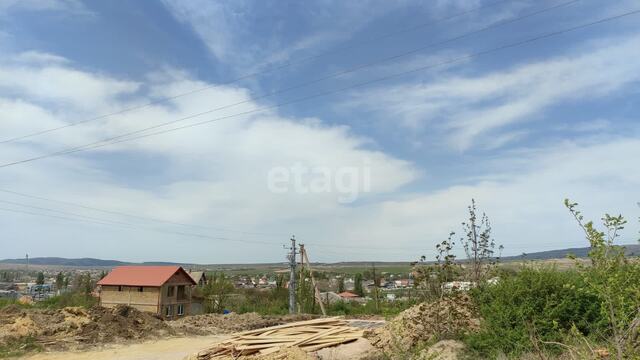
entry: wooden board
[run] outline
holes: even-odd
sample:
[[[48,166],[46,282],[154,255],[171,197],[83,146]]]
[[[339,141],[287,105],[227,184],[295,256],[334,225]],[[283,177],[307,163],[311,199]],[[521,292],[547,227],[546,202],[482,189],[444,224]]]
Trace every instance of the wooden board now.
[[[225,358],[244,359],[276,353],[284,348],[296,346],[307,352],[316,351],[325,347],[334,346],[353,341],[363,336],[363,330],[350,326],[348,322],[338,317],[331,317],[291,323],[282,325],[236,333],[226,340],[213,345],[212,347],[197,354],[197,360],[221,359]]]

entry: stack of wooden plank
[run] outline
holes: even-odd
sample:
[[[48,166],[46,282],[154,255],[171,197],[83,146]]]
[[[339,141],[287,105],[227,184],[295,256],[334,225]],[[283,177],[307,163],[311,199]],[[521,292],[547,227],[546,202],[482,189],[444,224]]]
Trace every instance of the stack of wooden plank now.
[[[233,334],[231,338],[216,344],[212,347],[197,354],[197,360],[203,360],[227,358],[241,358],[272,354],[286,348],[296,346],[307,352],[312,352],[324,348],[354,341],[363,336],[363,330],[351,326],[339,317],[331,317],[291,323]]]

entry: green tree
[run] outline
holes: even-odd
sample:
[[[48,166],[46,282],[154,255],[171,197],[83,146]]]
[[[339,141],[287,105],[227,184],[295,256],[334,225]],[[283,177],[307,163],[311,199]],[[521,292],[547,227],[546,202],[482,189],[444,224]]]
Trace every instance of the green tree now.
[[[357,273],[355,276],[354,283],[354,292],[358,295],[362,297],[365,295],[364,289],[363,286],[363,277],[361,273]]]
[[[218,273],[214,272],[211,276],[208,284],[202,288],[203,295],[206,300],[205,305],[205,310],[210,313],[221,313],[227,305],[230,294],[234,291],[233,283],[221,272]]]
[[[453,239],[455,232],[451,232],[447,239],[436,245],[436,262],[433,264],[426,264],[427,257],[423,255],[418,262],[414,263],[415,286],[428,290],[427,296],[431,296],[439,298],[443,296],[443,285],[448,282],[455,280],[462,272],[462,268],[456,262],[456,257],[452,252],[456,242]]]
[[[81,282],[80,289],[83,294],[87,296],[89,296],[93,290],[94,284],[91,277],[90,273],[87,273],[81,276]]]
[[[379,312],[380,308],[379,299],[379,287],[381,279],[379,272],[377,272],[375,265],[375,263],[372,263],[372,267],[371,274],[373,282],[374,288],[373,293],[375,308],[376,312]]]
[[[311,279],[311,275],[308,269],[302,268],[300,271],[300,280],[298,284],[296,289],[297,293],[298,311],[302,313],[314,313],[316,304],[315,294],[315,290],[312,283]]]
[[[43,272],[38,272],[36,280],[36,284],[39,285],[43,285],[45,280]]]
[[[63,288],[64,284],[64,274],[61,272],[59,272],[56,277],[56,283],[55,281],[56,287],[56,289],[59,291]]]
[[[460,239],[468,259],[470,271],[469,277],[475,284],[479,284],[484,281],[495,263],[495,242],[492,236],[492,229],[488,217],[484,212],[478,219],[476,203],[473,198],[471,204],[468,208],[469,214],[469,221],[461,223],[466,236]],[[499,246],[499,252],[503,247]]]
[[[345,287],[344,276],[340,276],[338,279],[337,290],[338,293],[341,293],[345,291]]]
[[[584,222],[584,217],[577,209],[577,204],[565,199],[564,203],[575,219],[585,234],[591,249],[588,255],[591,261],[591,266],[586,266],[580,262],[576,262],[577,267],[583,277],[589,291],[601,299],[601,312],[606,315],[612,336],[612,344],[618,359],[623,359],[629,355],[634,358],[638,355],[637,350],[633,349],[633,343],[637,340],[640,321],[640,266],[635,262],[629,262],[624,253],[624,248],[615,245],[616,240],[627,222],[622,215],[612,216],[606,213],[602,219],[605,231],[598,230],[592,221]]]

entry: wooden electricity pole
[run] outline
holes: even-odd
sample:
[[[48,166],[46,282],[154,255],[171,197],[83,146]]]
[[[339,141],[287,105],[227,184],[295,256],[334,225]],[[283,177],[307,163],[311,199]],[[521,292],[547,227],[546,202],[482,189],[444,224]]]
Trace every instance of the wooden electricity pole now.
[[[320,306],[323,316],[326,316],[326,311],[318,288],[316,283],[308,256],[303,244],[300,244],[300,252],[303,265],[306,264],[308,270],[311,278],[312,284],[314,288],[314,294]]]

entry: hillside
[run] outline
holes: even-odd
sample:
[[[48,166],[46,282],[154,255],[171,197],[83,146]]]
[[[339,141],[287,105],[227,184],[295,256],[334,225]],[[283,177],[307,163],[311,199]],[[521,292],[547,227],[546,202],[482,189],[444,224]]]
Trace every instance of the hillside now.
[[[96,267],[111,267],[123,265],[188,265],[186,264],[167,262],[146,262],[138,263],[126,262],[115,260],[107,260],[92,258],[81,258],[73,259],[57,257],[36,257],[29,259],[29,264],[36,265],[73,266]],[[590,248],[585,247],[581,248],[569,248],[529,253],[522,255],[501,257],[503,261],[528,259],[526,260],[543,260],[565,258],[571,254],[577,257],[586,257]],[[276,263],[272,264],[227,264],[223,265],[219,264],[188,264],[200,267],[214,267],[222,269],[236,269],[262,267],[282,267],[282,263]],[[352,262],[322,263],[315,263],[319,266],[340,267],[367,267],[371,266],[372,262],[363,261],[354,261]],[[627,255],[640,255],[640,245],[636,244],[628,244],[624,245]],[[404,266],[408,262],[386,262],[374,261],[375,266]],[[25,264],[27,260],[23,259],[8,259],[0,260],[0,264]]]
[[[590,249],[589,247],[583,247],[581,248],[570,248],[537,252],[514,256],[503,257],[502,260],[520,260],[524,259],[531,260],[542,260],[566,258],[569,254],[581,258],[586,258]],[[625,254],[632,256],[640,255],[640,245],[634,244],[623,245],[626,249]]]

